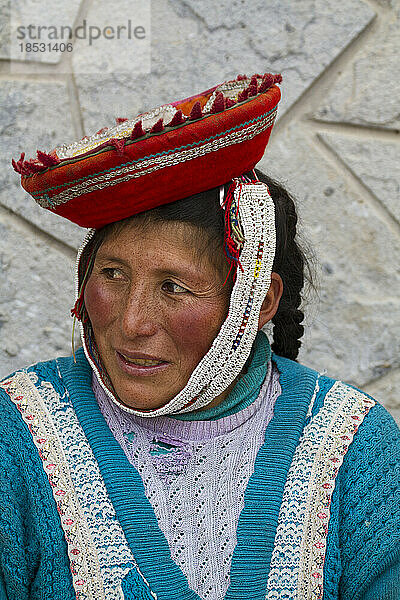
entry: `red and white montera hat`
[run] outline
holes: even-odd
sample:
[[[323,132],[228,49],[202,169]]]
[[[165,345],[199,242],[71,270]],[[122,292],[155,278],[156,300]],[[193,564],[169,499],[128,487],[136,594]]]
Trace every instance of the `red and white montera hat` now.
[[[40,206],[86,228],[91,228],[78,254],[78,267],[82,251],[96,230],[108,224],[233,181],[226,197],[221,196],[221,206],[226,212],[228,255],[238,266],[227,316],[210,349],[195,368],[184,388],[163,407],[147,411],[129,408],[119,402],[93,351],[90,323],[81,324],[82,342],[87,357],[106,393],[123,409],[142,416],[153,416],[187,412],[204,407],[229,386],[240,373],[249,356],[257,331],[261,305],[269,288],[275,251],[275,210],[267,186],[259,181],[242,177],[244,173],[251,171],[263,156],[275,120],[280,94],[281,75],[266,74],[249,77],[243,75],[187,99],[158,107],[133,119],[119,119],[114,127],[102,129],[93,135],[71,144],[58,147],[48,154],[38,151],[36,159],[26,160],[23,153],[17,162],[13,161],[14,169],[21,174],[21,184]],[[75,315],[80,317],[83,292],[77,269]]]

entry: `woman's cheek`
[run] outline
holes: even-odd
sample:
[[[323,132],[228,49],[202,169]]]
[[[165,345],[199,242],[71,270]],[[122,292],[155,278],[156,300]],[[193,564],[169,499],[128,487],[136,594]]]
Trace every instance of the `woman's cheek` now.
[[[115,294],[106,283],[102,282],[95,276],[91,276],[89,279],[85,289],[84,296],[85,306],[91,322],[94,327],[97,325],[105,325],[113,320],[115,316],[115,311],[118,304]]]
[[[175,331],[181,345],[198,353],[205,354],[209,349],[219,331],[224,319],[224,313],[219,307],[209,306],[207,304],[200,307],[188,307],[177,312],[170,317],[171,329]]]

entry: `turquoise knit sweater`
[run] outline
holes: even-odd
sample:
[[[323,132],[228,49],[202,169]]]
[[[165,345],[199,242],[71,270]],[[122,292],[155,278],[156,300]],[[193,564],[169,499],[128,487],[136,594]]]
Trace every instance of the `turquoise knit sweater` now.
[[[324,600],[400,600],[400,508],[399,504],[400,434],[392,418],[379,404],[370,409],[348,450],[337,476],[331,504],[324,572]],[[27,424],[7,394],[0,389],[0,445],[2,458],[0,468],[0,600],[69,600],[75,597],[65,539],[52,490]],[[317,377],[316,373],[289,360],[273,356],[279,370],[282,393],[276,403],[274,416],[266,431],[265,443],[257,456],[254,473],[249,482],[238,527],[238,541],[232,561],[231,582],[226,598],[263,600],[264,596],[284,486],[294,453],[305,425],[324,405],[324,399],[334,383],[330,378],[321,377],[311,416],[308,411]],[[140,568],[159,600],[197,600],[197,595],[189,589],[182,573],[172,562],[165,539],[158,527],[150,504],[146,499],[139,475],[127,461],[104,421],[91,390],[91,371],[83,353],[78,351],[76,365],[70,357],[39,364],[29,369],[41,380],[51,382],[61,398],[68,395],[100,467],[101,474],[130,548]],[[125,600],[154,598],[133,568],[121,584]]]

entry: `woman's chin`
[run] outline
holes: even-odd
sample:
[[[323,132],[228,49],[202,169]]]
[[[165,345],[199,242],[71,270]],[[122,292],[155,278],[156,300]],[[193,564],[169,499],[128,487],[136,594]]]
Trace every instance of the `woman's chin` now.
[[[124,392],[118,393],[118,390],[115,390],[117,395],[118,401],[124,406],[128,408],[144,412],[160,408],[166,405],[177,394],[153,397],[152,397],[144,393],[125,393]]]
[[[146,411],[158,409],[165,405],[178,394],[182,387],[171,381],[166,372],[170,370],[172,365],[169,363],[164,363],[156,368],[143,366],[129,365],[125,364],[123,369],[109,369],[110,377],[116,396],[121,404],[128,408],[140,411]],[[124,362],[120,359],[119,363]]]

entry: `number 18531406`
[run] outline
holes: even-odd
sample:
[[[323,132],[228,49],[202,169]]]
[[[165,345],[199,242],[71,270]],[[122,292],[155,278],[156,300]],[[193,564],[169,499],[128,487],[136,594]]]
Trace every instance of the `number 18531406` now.
[[[58,43],[47,42],[49,43],[41,42],[25,42],[19,44],[20,50],[22,53],[26,53],[49,52],[62,52],[60,53],[68,52],[72,52],[73,48],[73,44],[70,42],[66,43],[62,42]]]

